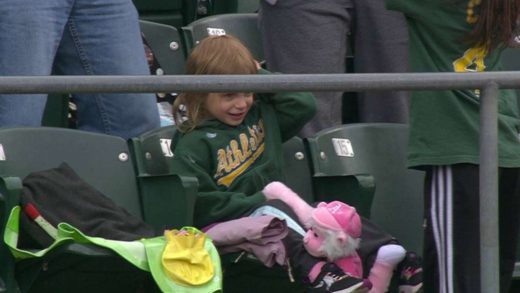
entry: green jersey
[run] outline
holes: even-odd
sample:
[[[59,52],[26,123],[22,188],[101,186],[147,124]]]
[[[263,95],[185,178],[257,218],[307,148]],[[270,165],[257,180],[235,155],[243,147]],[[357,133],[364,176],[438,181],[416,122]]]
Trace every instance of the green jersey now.
[[[463,74],[472,74],[476,72],[500,70],[500,49],[494,50],[490,53],[482,48],[469,46],[464,37],[477,20],[480,0],[459,1],[445,0],[386,0],[388,8],[403,12],[407,19],[410,37],[410,63],[413,72],[459,72]],[[412,94],[410,114],[410,135],[408,161],[409,167],[417,167],[425,165],[447,165],[461,163],[479,164],[479,117],[480,91],[475,89],[466,90],[417,91]],[[498,101],[499,153],[499,167],[520,167],[519,117],[516,94],[510,90],[501,90]]]
[[[316,110],[314,97],[309,93],[280,93],[278,94],[257,94],[254,103],[242,124],[235,126],[229,126],[217,120],[208,120],[195,129],[180,136],[173,147],[174,156],[173,171],[177,174],[196,177],[199,182],[199,190],[195,207],[195,226],[202,227],[212,223],[233,219],[240,217],[257,205],[266,200],[261,191],[265,185],[273,181],[283,181],[283,169],[282,142],[294,136],[304,124],[312,118]]]

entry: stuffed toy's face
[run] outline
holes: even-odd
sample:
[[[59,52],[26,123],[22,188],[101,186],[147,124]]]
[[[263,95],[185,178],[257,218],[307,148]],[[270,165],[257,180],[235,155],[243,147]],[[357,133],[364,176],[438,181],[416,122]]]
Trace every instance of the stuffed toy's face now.
[[[319,232],[312,229],[314,228],[310,228],[304,237],[304,246],[307,252],[313,256],[316,257],[325,257],[326,255],[322,249],[322,246],[325,241],[324,235],[319,235],[322,233],[316,233]]]

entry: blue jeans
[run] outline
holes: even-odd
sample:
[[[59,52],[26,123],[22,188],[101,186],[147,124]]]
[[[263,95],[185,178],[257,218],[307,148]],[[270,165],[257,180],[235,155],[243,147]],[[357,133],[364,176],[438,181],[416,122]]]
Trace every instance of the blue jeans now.
[[[0,6],[0,76],[44,76],[54,73],[62,75],[150,75],[140,35],[137,11],[130,0],[3,0]],[[159,117],[154,94],[78,94],[74,96],[78,109],[78,128],[89,131],[104,133],[129,138],[160,126]],[[10,95],[0,95],[0,127],[27,126],[40,126],[47,95],[40,94],[28,95]]]

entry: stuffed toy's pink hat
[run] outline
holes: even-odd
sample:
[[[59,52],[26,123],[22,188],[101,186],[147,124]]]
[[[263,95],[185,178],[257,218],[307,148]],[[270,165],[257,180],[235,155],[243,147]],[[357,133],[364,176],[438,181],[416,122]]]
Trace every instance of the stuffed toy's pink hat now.
[[[361,220],[355,208],[340,201],[333,201],[329,203],[321,202],[313,211],[312,215],[315,221],[320,225],[333,230],[343,231],[353,238],[359,238],[361,235]]]

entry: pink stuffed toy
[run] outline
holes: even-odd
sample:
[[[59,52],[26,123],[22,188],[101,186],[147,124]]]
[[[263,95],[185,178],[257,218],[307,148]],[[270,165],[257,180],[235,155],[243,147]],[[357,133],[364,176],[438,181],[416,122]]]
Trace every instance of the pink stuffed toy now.
[[[309,254],[319,258],[324,258],[336,264],[346,273],[357,278],[363,278],[362,262],[357,252],[359,246],[361,234],[361,219],[355,208],[339,201],[335,201],[328,203],[322,202],[314,209],[289,188],[280,182],[272,182],[262,190],[267,200],[277,199],[281,200],[291,207],[303,225],[308,229],[304,239],[304,246]],[[369,293],[381,293],[387,291],[395,266],[404,258],[405,250],[400,245],[384,245],[379,249],[377,257],[368,277],[373,286]]]
[[[267,199],[280,199],[289,205],[297,215],[299,219],[304,225],[308,229],[303,241],[306,249],[308,253],[315,257],[322,258],[326,258],[328,261],[336,263],[345,273],[357,278],[362,278],[362,263],[357,253],[357,249],[359,245],[361,233],[361,220],[355,208],[337,200],[329,203],[322,202],[315,208],[311,207],[289,188],[282,183],[278,182],[274,182],[269,184],[264,188],[263,192]]]

